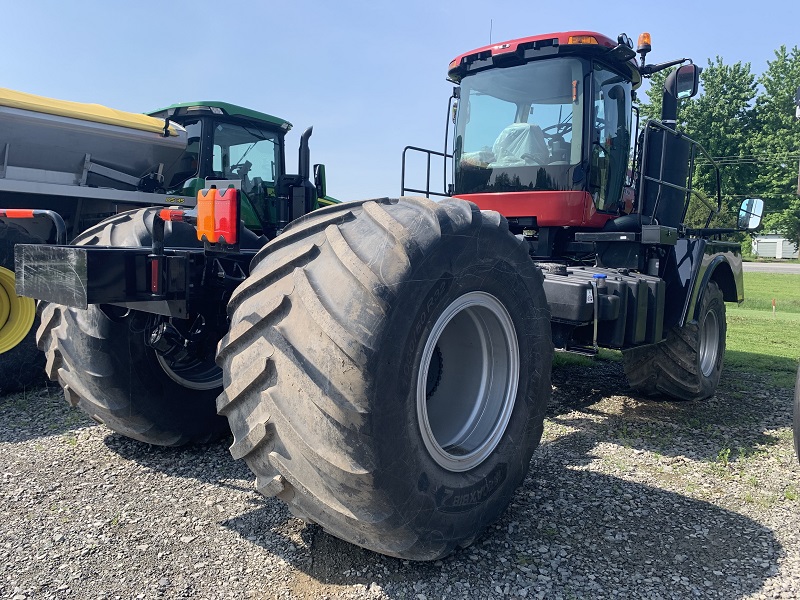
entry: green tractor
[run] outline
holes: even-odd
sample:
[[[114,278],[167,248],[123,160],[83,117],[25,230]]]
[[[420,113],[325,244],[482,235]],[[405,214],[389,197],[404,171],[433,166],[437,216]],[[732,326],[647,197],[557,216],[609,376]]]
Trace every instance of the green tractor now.
[[[95,105],[54,100],[0,88],[0,248],[0,392],[7,393],[25,388],[41,377],[43,358],[33,341],[39,320],[34,300],[16,295],[14,269],[14,245],[72,240],[86,244],[101,243],[92,233],[98,224],[121,213],[149,206],[194,207],[199,189],[216,180],[241,190],[241,215],[248,232],[273,238],[294,216],[337,201],[325,195],[324,165],[314,166],[316,186],[308,182],[308,130],[302,135],[301,158],[306,175],[286,175],[284,138],[293,126],[287,121],[268,114],[221,102],[209,101],[176,104],[146,115],[122,112]],[[135,231],[125,230],[126,243],[149,244],[151,212],[136,212],[143,220]],[[279,200],[280,194],[292,194],[298,198],[291,206]],[[64,226],[49,218],[55,213],[60,216]]]

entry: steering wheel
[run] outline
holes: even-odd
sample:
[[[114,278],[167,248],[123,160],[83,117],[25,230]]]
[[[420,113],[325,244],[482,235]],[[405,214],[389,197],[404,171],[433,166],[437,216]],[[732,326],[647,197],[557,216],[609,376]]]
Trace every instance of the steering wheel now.
[[[247,159],[245,162],[232,165],[228,169],[233,173],[239,170],[243,170],[243,173],[238,173],[241,175],[246,174],[252,167],[252,163]]]
[[[561,136],[572,131],[572,122],[565,122],[563,123],[559,123],[546,127],[542,129],[542,133],[547,137],[553,138]]]

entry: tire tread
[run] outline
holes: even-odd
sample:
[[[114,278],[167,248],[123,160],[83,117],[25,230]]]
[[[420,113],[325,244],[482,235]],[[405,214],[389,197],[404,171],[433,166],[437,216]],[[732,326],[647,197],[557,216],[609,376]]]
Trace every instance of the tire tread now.
[[[320,524],[333,535],[386,554],[428,560],[447,555],[457,547],[457,541],[424,542],[396,521],[397,509],[375,484],[376,468],[371,407],[366,403],[370,392],[368,372],[380,358],[375,351],[373,332],[386,317],[387,307],[413,263],[426,260],[425,250],[444,236],[473,237],[480,249],[479,235],[488,228],[504,230],[506,220],[494,213],[484,214],[468,202],[449,200],[438,203],[418,198],[372,200],[323,209],[292,223],[282,235],[262,249],[252,262],[251,281],[239,287],[228,308],[232,321],[231,332],[219,343],[218,360],[225,374],[225,390],[218,400],[218,409],[228,417],[234,437],[231,454],[243,458],[256,476],[256,489],[266,495],[277,496],[286,502],[294,515]],[[248,368],[258,355],[262,361],[257,364],[282,378],[277,386],[271,374],[266,385],[253,385],[259,376]],[[524,246],[515,245],[519,260],[529,260]],[[257,341],[272,351],[256,354],[252,345]],[[542,383],[549,390],[549,376],[541,373]],[[285,310],[260,309],[281,305]],[[543,277],[536,271],[540,288]],[[314,368],[323,361],[326,369]]]
[[[668,332],[665,340],[660,343],[624,351],[623,356],[624,370],[630,386],[637,392],[648,396],[665,395],[675,400],[687,401],[700,400],[713,395],[719,380],[719,373],[707,379],[699,369],[699,327],[697,323],[688,323],[681,327],[674,327]],[[704,305],[701,310],[712,302],[719,302],[722,308],[722,317],[719,324],[722,329],[722,344],[718,351],[724,355],[725,314],[721,291],[715,281],[710,281],[701,301]]]

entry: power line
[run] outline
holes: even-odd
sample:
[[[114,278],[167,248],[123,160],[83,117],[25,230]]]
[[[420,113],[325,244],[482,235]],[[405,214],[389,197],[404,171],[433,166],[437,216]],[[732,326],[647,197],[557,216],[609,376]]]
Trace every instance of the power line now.
[[[756,155],[742,155],[738,156],[734,155],[729,156],[711,157],[716,161],[741,160],[743,159],[748,160],[766,160],[789,159],[795,159],[800,157],[800,152],[793,152],[791,153],[779,153]]]
[[[737,159],[733,158],[718,160],[714,159],[714,163],[721,166],[743,164],[772,164],[788,166],[795,166],[800,158],[800,154],[784,157],[762,158],[745,158]],[[699,165],[706,165],[712,163],[708,159],[702,158],[698,158],[695,162]]]

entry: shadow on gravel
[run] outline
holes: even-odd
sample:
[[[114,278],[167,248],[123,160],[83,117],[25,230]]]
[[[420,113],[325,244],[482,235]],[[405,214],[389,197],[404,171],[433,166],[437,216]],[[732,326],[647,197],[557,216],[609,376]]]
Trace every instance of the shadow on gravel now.
[[[714,461],[722,451],[729,463],[779,443],[780,439],[763,431],[791,426],[792,416],[791,390],[770,385],[765,377],[725,368],[716,395],[706,400],[690,402],[635,396],[628,386],[621,362],[599,361],[588,367],[568,365],[555,368],[552,374],[554,390],[547,416],[556,423],[589,431],[596,439],[669,456]]]
[[[236,489],[242,491],[252,491],[252,486],[231,485],[227,480],[236,479],[252,480],[252,475],[243,461],[234,461],[229,452],[230,440],[226,438],[213,443],[184,446],[176,448],[156,446],[130,439],[110,431],[103,441],[109,450],[123,458],[165,475],[189,478],[202,482]]]
[[[453,588],[448,594],[453,597],[535,596],[543,591],[546,596],[631,596],[740,598],[759,591],[767,578],[775,574],[782,547],[771,530],[747,517],[701,500],[585,469],[597,442],[610,442],[669,455],[714,457],[720,444],[735,442],[752,446],[774,444],[776,438],[759,432],[785,419],[780,408],[791,403],[780,391],[744,374],[727,373],[716,397],[703,402],[683,403],[629,398],[621,363],[605,361],[586,367],[562,366],[553,371],[554,397],[548,416],[552,421],[580,429],[543,445],[534,455],[530,474],[502,518],[471,546],[435,563],[415,563],[382,556],[331,537],[314,524],[302,527],[300,534],[306,546],[282,556],[299,571],[291,591],[299,598],[315,598],[349,586],[378,584],[391,598],[432,597],[453,582],[469,581],[469,588]],[[275,525],[273,505],[267,504],[225,525],[268,549],[279,539],[288,544],[283,525]],[[744,391],[752,403],[736,397]]]
[[[771,531],[748,518],[705,502],[598,473],[573,470],[558,446],[575,447],[566,439],[537,450],[530,475],[501,519],[470,547],[436,563],[416,563],[385,557],[338,540],[311,524],[300,532],[306,547],[282,556],[300,572],[291,591],[299,598],[316,598],[340,588],[377,583],[390,598],[407,598],[433,591],[429,587],[433,581],[439,591],[453,581],[469,581],[469,589],[451,589],[451,597],[494,597],[508,583],[512,597],[526,588],[528,598],[545,589],[547,598],[556,593],[569,597],[610,596],[613,589],[623,597],[645,597],[650,589],[660,597],[689,597],[693,595],[740,598],[756,592],[776,570],[781,547]],[[225,523],[229,527],[273,552],[276,537],[282,538],[281,526],[269,526],[274,508],[268,505]],[[261,531],[251,529],[254,523],[265,523]]]
[[[469,588],[452,588],[449,597],[537,596],[609,597],[613,591],[621,596],[704,597],[739,598],[757,592],[776,569],[782,547],[771,531],[749,518],[703,501],[584,468],[598,442],[609,442],[668,455],[713,459],[722,444],[754,447],[776,443],[774,438],[760,432],[790,423],[791,391],[769,386],[762,379],[743,373],[726,371],[716,397],[699,403],[678,403],[630,397],[620,363],[607,361],[587,367],[561,366],[553,370],[554,396],[547,417],[555,424],[579,428],[541,446],[534,455],[530,473],[503,516],[470,547],[434,563],[415,563],[382,556],[333,538],[314,525],[301,525],[277,500],[258,501],[252,510],[224,522],[224,526],[269,552],[279,554],[299,572],[291,584],[295,598],[317,598],[343,588],[377,583],[389,598],[432,597],[453,582],[469,582]],[[185,477],[242,491],[245,487],[230,480],[252,480],[246,465],[229,457],[228,441],[176,449],[150,446],[110,433],[104,440],[109,449],[122,457],[169,476]],[[14,441],[76,429],[93,423],[66,404],[59,392],[49,391],[25,398],[0,397],[0,441]],[[61,424],[59,431],[46,431],[39,423],[39,410],[58,411],[45,421]]]
[[[15,443],[22,442],[38,438],[62,434],[96,424],[90,418],[80,411],[70,406],[65,400],[61,388],[54,384],[43,384],[22,392],[0,395],[0,442]]]

